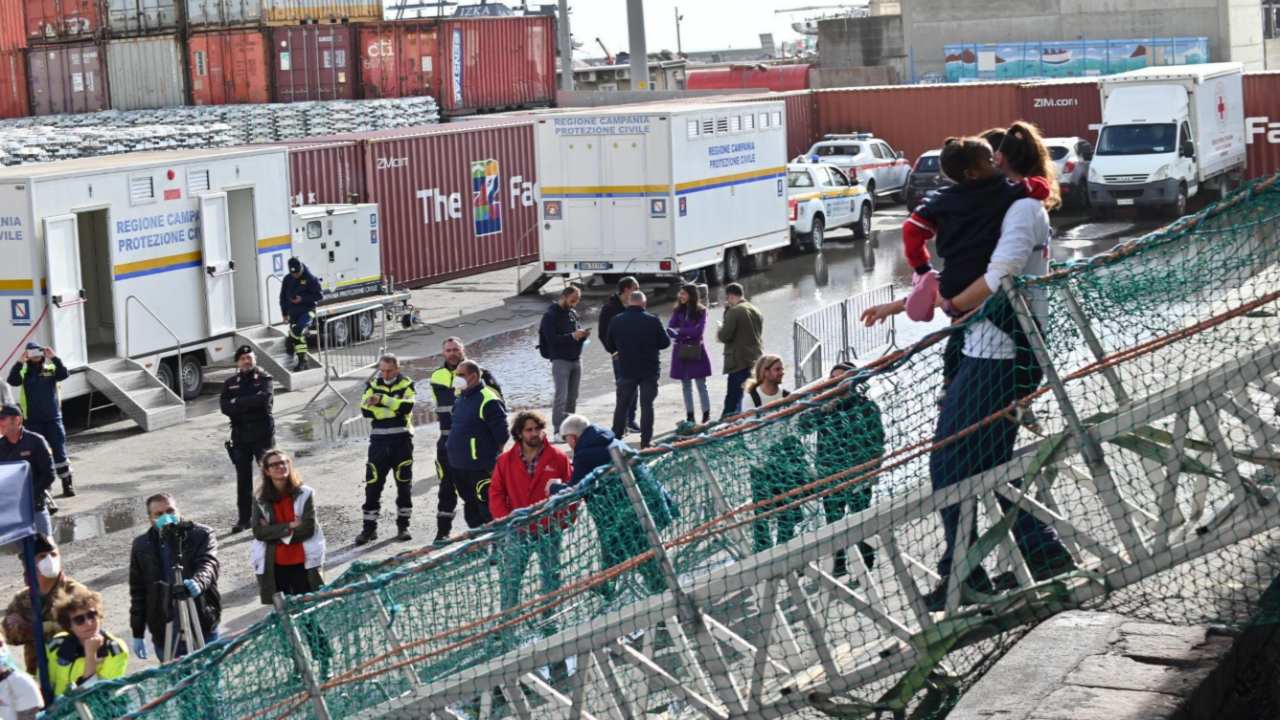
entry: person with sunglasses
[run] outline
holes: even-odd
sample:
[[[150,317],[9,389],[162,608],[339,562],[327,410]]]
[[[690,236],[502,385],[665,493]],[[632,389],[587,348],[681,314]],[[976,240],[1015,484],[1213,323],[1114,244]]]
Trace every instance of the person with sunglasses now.
[[[250,550],[250,556],[258,582],[262,604],[271,605],[276,592],[292,595],[314,592],[323,585],[322,569],[326,551],[325,536],[316,518],[313,488],[302,484],[301,478],[288,455],[276,448],[264,453],[262,468],[262,481],[252,511],[253,541]]]
[[[101,681],[122,678],[127,672],[129,652],[125,642],[102,628],[103,615],[101,594],[81,586],[54,609],[59,624],[64,631],[54,636],[48,645],[48,668],[55,698],[72,691]]]

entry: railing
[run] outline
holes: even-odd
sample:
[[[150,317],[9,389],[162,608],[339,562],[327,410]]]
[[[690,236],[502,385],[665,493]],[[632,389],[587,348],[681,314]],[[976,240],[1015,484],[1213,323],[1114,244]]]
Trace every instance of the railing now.
[[[836,363],[865,358],[877,349],[891,346],[894,338],[893,320],[870,328],[863,326],[860,319],[862,312],[875,305],[893,301],[893,286],[886,284],[796,318],[793,324],[793,360],[797,385],[804,385],[822,377]]]
[[[278,300],[273,305],[273,298],[279,298],[278,294],[273,296],[271,292],[271,287],[273,279],[280,287],[281,291],[283,290],[283,277],[272,274],[269,274],[265,281],[265,288],[266,294],[265,299],[267,303],[267,313],[268,325],[275,324],[271,322],[272,314],[272,309],[278,306]],[[287,319],[282,316],[282,321]]]
[[[130,314],[131,304],[135,302],[172,337],[175,343],[176,355],[174,380],[177,385],[176,393],[180,401],[185,402],[185,389],[183,385],[183,372],[181,342],[179,336],[140,299],[135,295],[130,295],[126,300],[125,327],[125,357],[132,359],[133,355],[130,351]],[[159,370],[159,366],[157,366],[157,375]]]
[[[324,371],[325,382],[308,404],[312,404],[327,391],[331,391],[341,399],[345,409],[350,403],[334,385],[334,381],[374,365],[387,348],[387,329],[389,306],[396,301],[389,299],[381,305],[372,308],[364,307],[326,318],[318,333],[316,355]]]

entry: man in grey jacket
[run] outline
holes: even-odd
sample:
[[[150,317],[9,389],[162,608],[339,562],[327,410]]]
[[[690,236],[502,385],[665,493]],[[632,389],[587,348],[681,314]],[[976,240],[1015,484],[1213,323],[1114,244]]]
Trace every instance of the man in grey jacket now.
[[[763,354],[762,343],[763,317],[757,308],[745,299],[743,285],[732,283],[725,287],[726,307],[724,318],[718,329],[717,338],[724,346],[724,373],[729,377],[722,418],[740,413],[743,399],[743,385],[749,378],[755,361]]]

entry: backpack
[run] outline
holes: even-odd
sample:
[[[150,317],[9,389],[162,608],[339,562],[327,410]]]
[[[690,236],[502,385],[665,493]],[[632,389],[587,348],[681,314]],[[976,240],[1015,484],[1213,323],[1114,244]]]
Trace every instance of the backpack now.
[[[550,360],[552,357],[550,349],[551,344],[545,334],[543,334],[539,329],[539,341],[536,347],[537,347],[542,358]]]

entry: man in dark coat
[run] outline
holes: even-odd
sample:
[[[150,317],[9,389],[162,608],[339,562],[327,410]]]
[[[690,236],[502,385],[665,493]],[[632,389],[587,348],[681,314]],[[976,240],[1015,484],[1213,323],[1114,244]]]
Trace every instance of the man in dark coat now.
[[[577,287],[569,284],[561,293],[559,300],[551,304],[543,315],[539,330],[539,348],[543,357],[551,360],[554,389],[553,412],[553,425],[557,427],[566,416],[575,413],[581,377],[581,352],[590,334],[590,329],[581,327],[576,309],[581,299],[581,290]]]
[[[18,388],[19,406],[22,410],[26,429],[43,437],[49,445],[54,457],[54,469],[61,481],[63,497],[73,497],[75,493],[72,481],[72,473],[66,449],[66,434],[61,411],[59,384],[69,378],[69,372],[52,348],[29,342],[26,347],[22,360],[13,367],[7,379],[9,385]]]
[[[133,541],[129,567],[130,618],[133,654],[146,660],[148,654],[144,639],[145,633],[149,631],[158,656],[163,660],[168,622],[174,620],[174,632],[181,630],[173,606],[188,597],[194,599],[197,617],[206,643],[217,639],[221,612],[221,599],[218,587],[219,565],[216,536],[211,528],[181,518],[172,496],[162,492],[147,499],[146,506],[153,527]],[[193,650],[184,637],[175,646],[174,658]],[[182,581],[176,584],[173,571],[175,565],[180,565]]]
[[[601,309],[598,321],[598,335],[604,349],[612,358],[612,366],[616,385],[620,380],[620,369],[616,348],[609,339],[609,329],[611,321],[625,310],[632,292],[641,290],[638,281],[634,276],[625,276],[618,281],[616,293],[611,295]],[[627,420],[627,430],[639,432],[640,428],[636,421],[637,415],[637,402],[633,402],[628,409]],[[553,433],[558,432],[558,428],[554,428]]]
[[[320,280],[297,258],[290,258],[288,262],[288,274],[283,278],[280,293],[280,304],[282,313],[289,323],[289,337],[285,347],[288,353],[295,356],[297,361],[295,371],[306,370],[308,347],[306,337],[306,329],[316,320],[316,309],[323,296]]]
[[[231,533],[238,533],[250,528],[250,518],[253,500],[253,481],[256,469],[266,451],[274,447],[273,378],[256,365],[256,357],[251,347],[246,345],[237,349],[235,355],[238,371],[225,381],[220,400],[221,412],[229,418],[231,426],[231,437],[226,446],[236,471],[238,520]]]
[[[54,478],[53,454],[48,444],[43,437],[26,429],[22,412],[18,406],[6,404],[0,407],[0,462],[27,462],[31,470],[32,495],[36,531],[41,534],[53,536],[51,516],[57,510],[49,494]]]
[[[652,440],[654,425],[654,405],[658,392],[662,350],[670,347],[671,341],[661,320],[646,311],[647,298],[641,291],[631,293],[627,309],[610,322],[610,342],[615,348],[619,371],[613,427],[613,434],[620,437],[625,431],[627,412],[639,394],[641,429],[641,448],[648,447]]]

